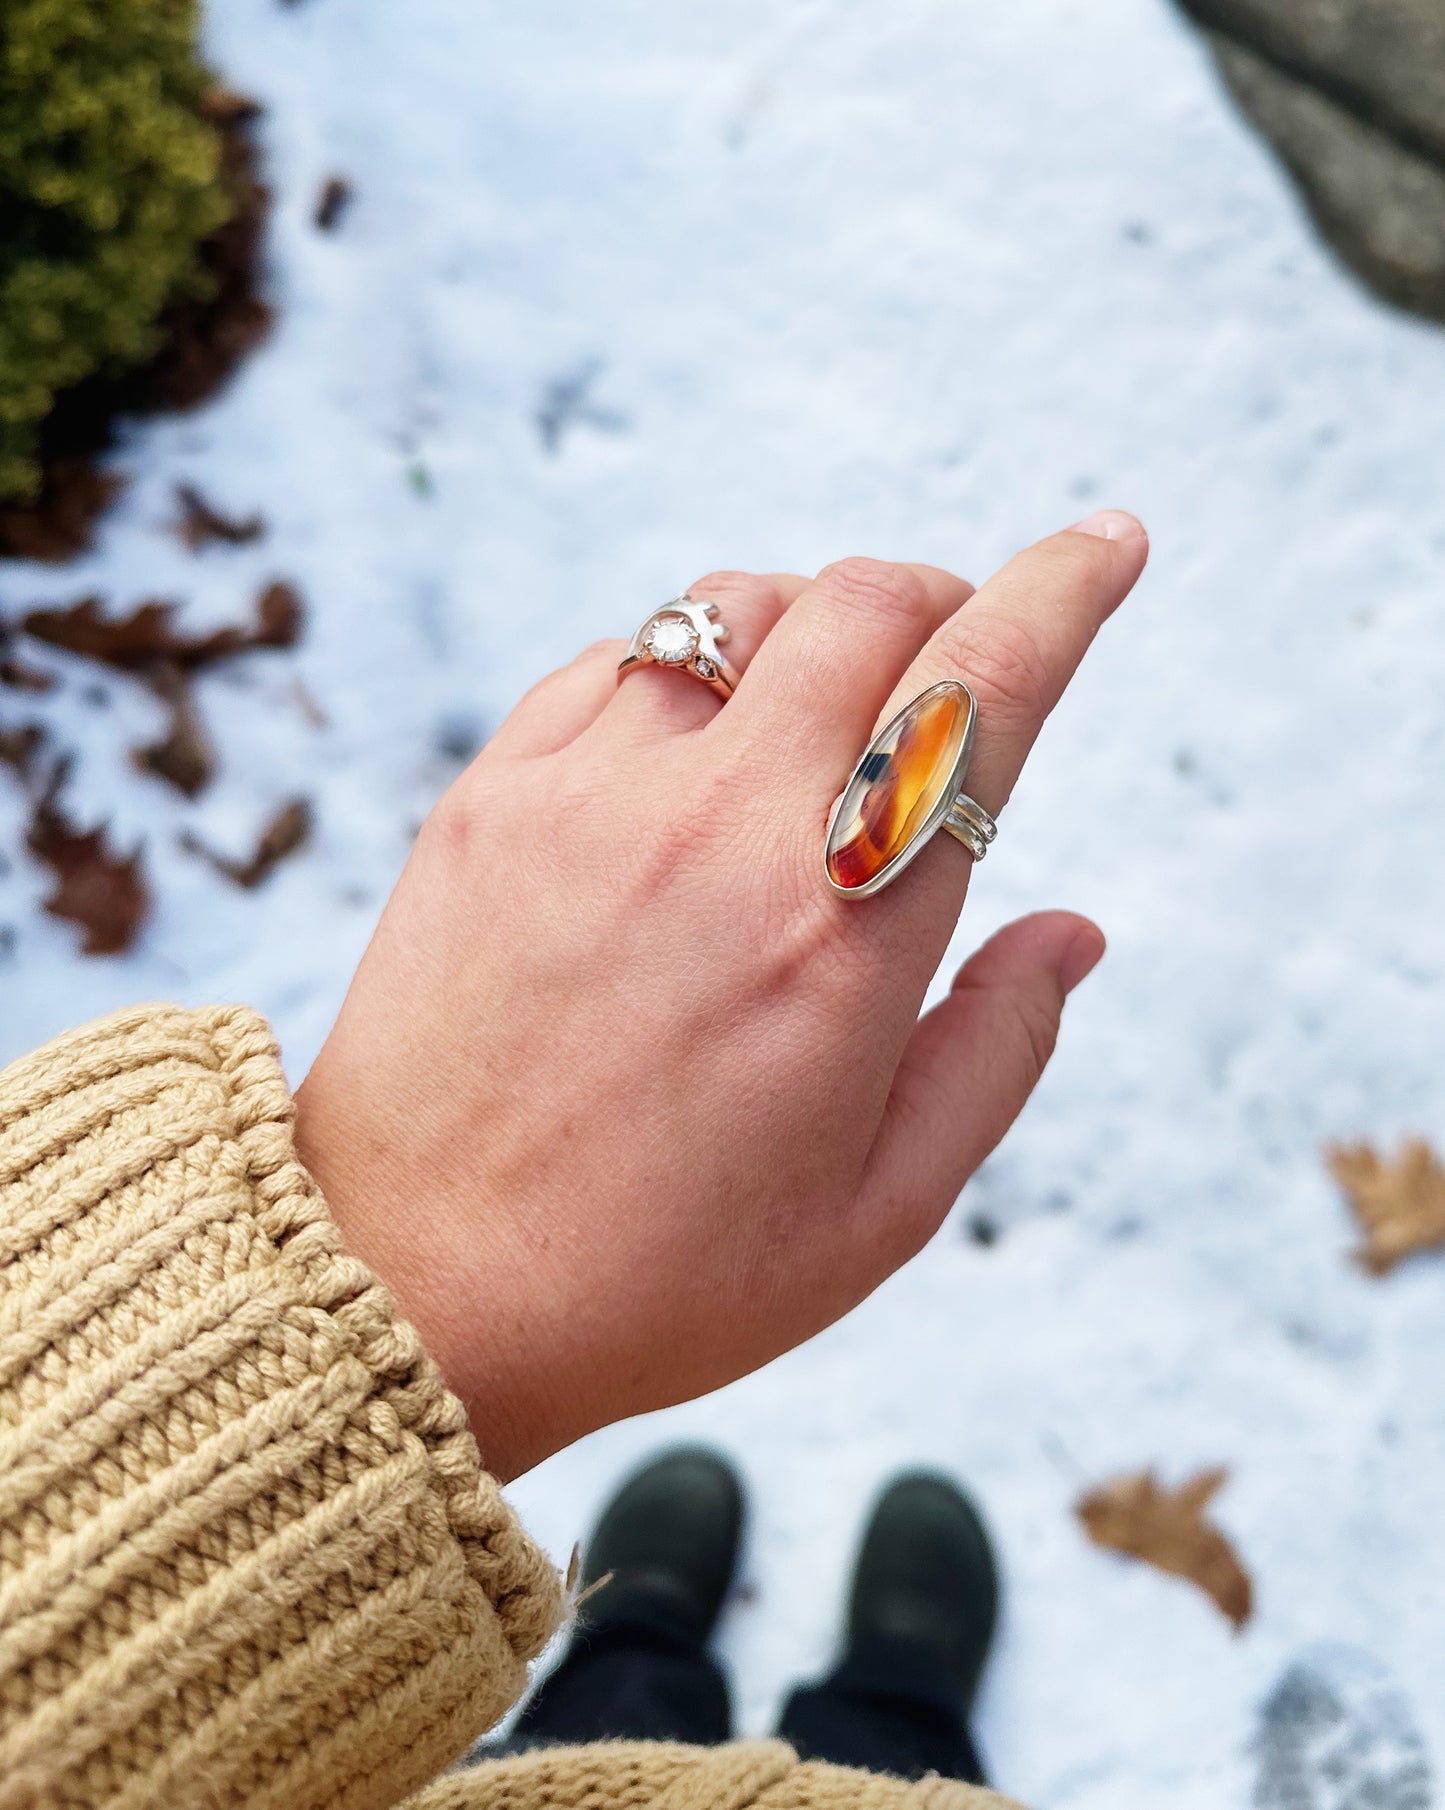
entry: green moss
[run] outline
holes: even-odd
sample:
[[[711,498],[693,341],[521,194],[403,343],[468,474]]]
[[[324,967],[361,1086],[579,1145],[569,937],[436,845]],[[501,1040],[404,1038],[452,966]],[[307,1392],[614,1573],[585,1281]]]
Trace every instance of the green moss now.
[[[201,279],[196,247],[231,211],[219,178],[220,138],[199,110],[210,79],[197,57],[194,0],[4,0],[0,12],[0,499],[32,497],[39,485],[38,432],[56,393],[96,373],[116,372],[146,361],[157,349],[157,320],[167,303],[197,291]]]

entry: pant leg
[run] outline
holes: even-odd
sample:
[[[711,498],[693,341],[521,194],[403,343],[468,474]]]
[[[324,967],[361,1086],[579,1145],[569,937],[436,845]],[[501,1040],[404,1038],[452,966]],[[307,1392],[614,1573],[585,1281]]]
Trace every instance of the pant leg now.
[[[609,1616],[601,1626],[577,1629],[560,1664],[545,1680],[527,1706],[506,1747],[511,1752],[544,1745],[585,1743],[609,1739],[653,1739],[712,1745],[731,1738],[731,1704],[725,1675],[706,1649],[649,1604]]]
[[[796,1689],[786,1705],[778,1732],[804,1757],[915,1779],[930,1773],[981,1785],[988,1782],[965,1721],[957,1685],[941,1664],[911,1643],[876,1641],[851,1654],[821,1683]]]

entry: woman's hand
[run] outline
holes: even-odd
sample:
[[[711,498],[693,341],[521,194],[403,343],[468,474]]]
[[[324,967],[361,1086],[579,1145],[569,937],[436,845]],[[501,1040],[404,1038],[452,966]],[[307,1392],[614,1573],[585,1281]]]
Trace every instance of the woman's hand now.
[[[1140,575],[1148,543],[1134,518],[1111,512],[1023,552],[979,591],[939,569],[848,559],[815,578],[713,574],[692,593],[720,603],[742,679],[726,705],[689,676],[648,666],[616,684],[623,642],[600,642],[531,691],[430,816],[298,1103],[298,1144],[353,1248],[386,1279],[465,1402],[490,1467],[509,1478],[592,1428],[714,1389],[805,1339],[844,1313],[922,1246],[1025,1103],[1052,1051],[1065,994],[1097,963],[1104,939],[1084,918],[1048,912],[1011,925],[969,959],[947,1000],[919,1020],[920,1005],[962,907],[971,861],[951,837],[939,836],[889,890],[861,902],[836,896],[823,878],[822,840],[829,809],[878,723],[939,678],[966,677],[981,707],[967,790],[993,813],[1005,803],[1037,733],[1099,627]]]

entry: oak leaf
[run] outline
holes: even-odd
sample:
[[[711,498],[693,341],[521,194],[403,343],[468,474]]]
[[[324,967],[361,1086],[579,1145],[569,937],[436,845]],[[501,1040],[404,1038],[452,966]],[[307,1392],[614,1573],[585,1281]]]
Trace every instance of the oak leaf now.
[[[157,667],[150,677],[151,688],[166,707],[169,719],[165,735],[158,742],[137,747],[131,754],[136,766],[169,782],[188,797],[195,797],[212,781],[216,765],[214,751],[195,702],[192,684],[184,670],[170,662]]]
[[[219,854],[189,831],[181,836],[181,846],[204,860],[216,870],[242,888],[253,889],[261,884],[281,861],[301,848],[309,838],[313,821],[312,807],[307,799],[297,798],[282,806],[263,829],[252,855],[242,861]]]
[[[1365,1242],[1353,1253],[1355,1261],[1372,1275],[1384,1275],[1407,1257],[1426,1250],[1445,1247],[1445,1167],[1423,1138],[1406,1139],[1396,1159],[1386,1160],[1369,1143],[1330,1146],[1326,1154],[1331,1171],[1344,1192],[1364,1235]]]
[[[1076,1513],[1089,1538],[1097,1545],[1143,1561],[1167,1573],[1186,1579],[1207,1593],[1238,1631],[1251,1619],[1253,1604],[1252,1581],[1224,1534],[1205,1519],[1205,1509],[1229,1477],[1225,1468],[1205,1469],[1173,1491],[1161,1486],[1153,1471],[1117,1477],[1086,1493],[1076,1505]]]
[[[230,516],[219,510],[193,484],[181,483],[176,486],[176,494],[181,513],[176,528],[177,535],[190,550],[196,551],[213,541],[231,545],[245,545],[258,539],[265,533],[265,523],[257,512],[244,517]]]
[[[293,587],[280,581],[268,585],[257,599],[253,624],[224,627],[199,636],[182,633],[172,625],[177,605],[156,599],[142,603],[128,617],[106,617],[98,597],[91,596],[65,608],[31,610],[22,618],[21,627],[36,639],[123,671],[143,671],[165,661],[190,671],[256,648],[291,648],[299,638],[302,620],[301,602]]]
[[[48,671],[32,666],[14,653],[10,631],[4,625],[0,625],[0,684],[15,690],[35,693],[49,691],[55,687],[55,678]]]
[[[0,726],[0,764],[8,766],[23,780],[30,781],[35,777],[35,760],[47,739],[42,725],[30,722],[12,726]]]
[[[70,820],[58,803],[57,792],[66,770],[62,764],[46,791],[35,802],[27,832],[27,846],[52,872],[57,885],[43,907],[50,915],[79,924],[83,931],[82,952],[91,955],[119,954],[131,947],[149,911],[150,899],[138,849],[123,857],[109,847],[103,826],[83,831]]]

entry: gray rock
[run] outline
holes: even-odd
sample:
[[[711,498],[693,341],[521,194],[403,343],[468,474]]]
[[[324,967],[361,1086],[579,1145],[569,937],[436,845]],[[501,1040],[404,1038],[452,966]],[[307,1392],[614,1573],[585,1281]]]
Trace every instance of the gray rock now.
[[[1254,1798],[1256,1810],[1431,1810],[1432,1792],[1426,1749],[1408,1705],[1383,1666],[1364,1652],[1330,1644],[1311,1649],[1285,1671],[1262,1708],[1255,1753],[1259,1767]]]
[[[1186,10],[1203,26],[1230,91],[1289,168],[1324,235],[1379,294],[1400,306],[1445,321],[1445,4],[1440,0],[1182,0]]]

